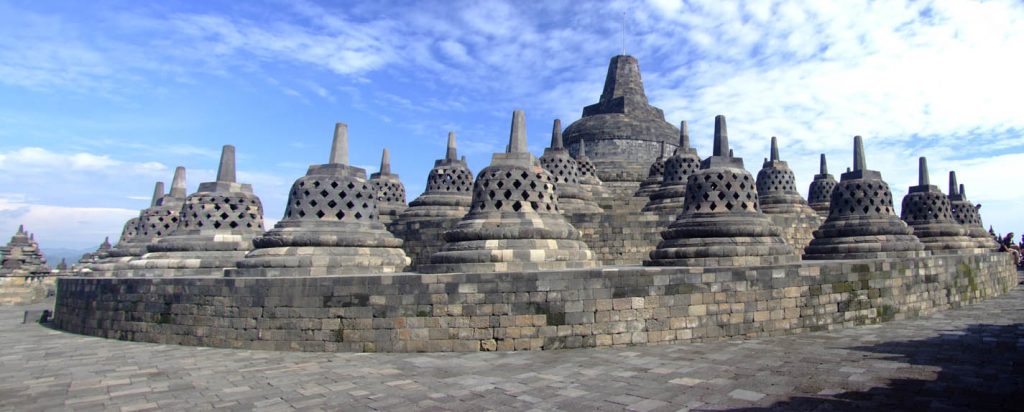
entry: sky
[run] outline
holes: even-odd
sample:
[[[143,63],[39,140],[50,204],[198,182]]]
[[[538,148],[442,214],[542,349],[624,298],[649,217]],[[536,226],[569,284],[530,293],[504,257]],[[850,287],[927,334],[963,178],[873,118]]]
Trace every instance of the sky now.
[[[274,1],[259,2],[17,1],[0,2],[0,236],[7,237],[23,222],[44,248],[93,248],[107,235],[116,240],[125,221],[148,206],[155,181],[170,181],[175,166],[186,166],[189,192],[214,178],[221,145],[236,145],[239,181],[252,184],[264,207],[268,227],[282,216],[289,187],[312,164],[326,163],[335,121],[349,124],[350,163],[376,172],[384,146],[390,149],[392,170],[402,177],[410,201],[423,191],[432,160],[444,157],[447,131],[455,131],[460,152],[477,172],[507,143],[512,110],[525,110],[531,151],[539,156],[550,139],[551,122],[559,117],[565,126],[578,119],[584,106],[598,101],[610,57],[624,52],[638,58],[648,97],[673,124],[688,119],[692,142],[703,157],[710,154],[714,115],[727,116],[731,144],[753,175],[767,155],[771,135],[779,138],[782,159],[788,161],[804,194],[818,166],[818,153],[825,153],[835,177],[852,164],[852,136],[864,135],[868,168],[881,171],[898,201],[917,180],[917,156],[928,156],[932,183],[946,191],[947,171],[955,169],[971,200],[982,205],[982,219],[1001,233],[1024,231],[1019,211],[1024,191],[1010,179],[1024,162],[1024,52],[1024,4],[1017,1],[683,1],[408,1],[340,2]]]

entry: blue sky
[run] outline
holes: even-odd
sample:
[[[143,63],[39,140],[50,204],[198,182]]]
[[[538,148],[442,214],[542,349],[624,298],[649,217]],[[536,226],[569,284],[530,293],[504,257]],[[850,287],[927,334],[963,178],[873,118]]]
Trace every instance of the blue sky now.
[[[154,181],[169,181],[176,165],[187,166],[189,191],[213,177],[221,144],[236,144],[240,181],[252,183],[272,223],[282,216],[289,185],[310,165],[326,162],[335,121],[349,123],[352,163],[376,171],[382,147],[390,148],[393,171],[401,175],[411,200],[421,192],[432,161],[443,156],[447,131],[454,130],[473,171],[479,171],[506,142],[512,109],[525,109],[531,148],[537,155],[548,142],[554,117],[567,125],[599,97],[609,58],[625,50],[639,59],[648,95],[672,123],[689,120],[692,140],[702,155],[709,154],[714,114],[727,115],[732,145],[755,174],[774,134],[779,137],[782,156],[795,170],[803,192],[817,168],[817,153],[825,152],[835,176],[852,163],[852,135],[864,135],[869,168],[880,170],[899,200],[916,180],[916,157],[928,155],[933,183],[945,189],[947,171],[955,168],[972,201],[983,204],[982,217],[1000,232],[1024,232],[1018,213],[1024,192],[1008,180],[1024,162],[1023,80],[1024,6],[1017,2],[924,1],[909,3],[894,0],[874,3],[799,1],[734,3],[717,1],[521,2],[257,2],[17,1],[0,3],[0,236],[25,223],[44,247],[90,247],[119,234],[123,222],[148,204]]]

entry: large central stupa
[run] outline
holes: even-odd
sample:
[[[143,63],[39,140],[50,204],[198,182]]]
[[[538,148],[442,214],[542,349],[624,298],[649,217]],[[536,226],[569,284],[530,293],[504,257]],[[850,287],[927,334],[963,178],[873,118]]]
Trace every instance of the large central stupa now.
[[[641,78],[638,62],[634,56],[618,55],[611,59],[603,91],[598,103],[584,107],[581,119],[571,124],[564,132],[564,143],[571,153],[578,153],[580,141],[586,141],[588,155],[597,168],[599,178],[609,185],[631,187],[630,196],[647,176],[649,167],[659,156],[661,144],[664,143],[670,152],[675,149],[678,129],[666,121],[662,110],[649,104]]]

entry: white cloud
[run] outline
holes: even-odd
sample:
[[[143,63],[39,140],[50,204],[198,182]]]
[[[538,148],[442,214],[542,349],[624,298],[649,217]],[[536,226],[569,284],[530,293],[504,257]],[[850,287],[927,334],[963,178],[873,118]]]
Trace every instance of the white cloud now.
[[[103,238],[109,236],[112,243],[116,242],[125,222],[129,219],[138,215],[138,210],[115,208],[69,207],[30,203],[24,201],[22,196],[12,196],[0,195],[0,237],[15,233],[19,224],[24,224],[26,229],[34,234],[37,241],[45,248],[63,247],[68,248],[81,248],[95,246],[102,242]]]
[[[4,152],[0,150],[0,170],[11,175],[23,174],[28,175],[44,172],[62,175],[74,172],[97,172],[108,174],[136,173],[149,175],[166,172],[168,168],[160,162],[128,162],[114,159],[107,155],[99,155],[85,152],[71,153],[59,153],[37,147],[24,147]]]

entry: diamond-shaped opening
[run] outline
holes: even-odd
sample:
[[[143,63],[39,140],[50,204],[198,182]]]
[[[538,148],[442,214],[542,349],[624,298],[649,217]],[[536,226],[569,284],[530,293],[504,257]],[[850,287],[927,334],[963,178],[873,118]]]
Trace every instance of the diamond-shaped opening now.
[[[348,209],[352,209],[355,205],[352,201],[349,201],[345,204]]]
[[[318,210],[316,213],[316,216],[321,219],[327,214],[321,210]]]
[[[222,223],[218,221],[213,223],[214,228],[219,229],[221,227]]]
[[[329,194],[330,193],[326,190],[322,190],[318,193],[322,196],[320,197],[327,197]]]
[[[500,189],[501,188],[504,186],[504,182],[502,181],[498,181],[496,185],[496,187]]]
[[[732,209],[734,206],[735,205],[731,202],[726,202],[725,206],[728,210],[732,210]]]
[[[733,197],[734,200],[738,200],[740,197],[739,193],[735,193],[734,191],[732,198]]]
[[[237,228],[239,224],[237,222],[233,221],[231,221],[228,225],[233,229]]]
[[[348,189],[354,189],[356,187],[354,183],[350,182],[347,186]],[[363,188],[365,191],[365,184]]]
[[[495,209],[501,209],[503,205],[503,203],[499,200],[495,202]]]
[[[723,192],[718,192],[718,196],[717,196],[719,200],[724,200],[726,198],[726,194]]]
[[[536,211],[539,209],[539,205],[538,202],[530,202],[532,208]]]
[[[712,203],[709,205],[709,209],[712,211],[716,210],[717,206],[717,204],[716,203]]]
[[[510,199],[512,194],[511,190],[506,190],[503,194],[503,195],[506,200]]]
[[[357,219],[362,219],[363,216],[360,212],[356,212],[354,216]]]
[[[514,202],[512,207],[514,211],[519,212],[522,207],[522,205],[520,201],[515,201],[517,202]]]
[[[308,203],[310,206],[314,207],[318,205],[318,203],[315,199],[311,199]]]
[[[335,214],[335,215],[338,220],[340,220],[344,219],[345,215],[344,211],[340,210]]]
[[[220,219],[224,220],[228,218],[229,216],[226,212],[219,214]]]
[[[336,189],[339,185],[337,181],[332,181],[330,184],[331,187]]]

